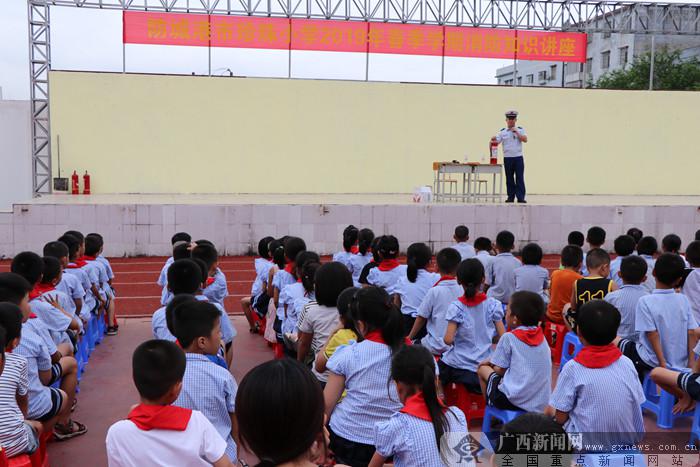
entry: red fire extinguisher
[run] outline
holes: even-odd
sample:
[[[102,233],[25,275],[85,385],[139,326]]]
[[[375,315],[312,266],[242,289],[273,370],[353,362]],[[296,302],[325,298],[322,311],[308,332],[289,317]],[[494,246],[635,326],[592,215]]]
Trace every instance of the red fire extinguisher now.
[[[499,143],[495,140],[491,140],[490,145],[490,164],[494,165],[497,164],[498,154],[498,147]]]
[[[88,195],[91,193],[90,188],[90,176],[87,171],[86,171],[83,177],[83,193],[84,195]]]
[[[74,170],[74,172],[71,177],[71,194],[76,195],[80,194],[79,193],[79,177],[77,173],[78,172]]]

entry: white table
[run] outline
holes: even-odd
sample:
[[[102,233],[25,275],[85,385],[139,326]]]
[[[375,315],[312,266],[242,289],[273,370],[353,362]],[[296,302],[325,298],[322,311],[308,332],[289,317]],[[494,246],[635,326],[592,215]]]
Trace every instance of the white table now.
[[[434,172],[434,197],[436,202],[444,201],[446,199],[454,199],[461,200],[465,202],[475,202],[477,198],[491,199],[493,201],[501,201],[502,197],[502,165],[500,164],[459,163],[449,162],[440,162],[433,164],[436,169]],[[448,194],[443,192],[444,183],[448,174],[462,174],[462,192]],[[491,193],[487,190],[483,193],[477,193],[476,188],[478,181],[482,181],[480,175],[493,175]],[[496,191],[496,177],[499,177],[498,191]]]

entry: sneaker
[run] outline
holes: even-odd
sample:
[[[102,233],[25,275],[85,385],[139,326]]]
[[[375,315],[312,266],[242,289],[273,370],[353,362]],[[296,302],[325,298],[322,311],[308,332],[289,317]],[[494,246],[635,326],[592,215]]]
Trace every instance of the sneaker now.
[[[111,326],[107,328],[106,335],[111,336],[117,335],[118,334],[118,330],[116,327],[112,326]]]

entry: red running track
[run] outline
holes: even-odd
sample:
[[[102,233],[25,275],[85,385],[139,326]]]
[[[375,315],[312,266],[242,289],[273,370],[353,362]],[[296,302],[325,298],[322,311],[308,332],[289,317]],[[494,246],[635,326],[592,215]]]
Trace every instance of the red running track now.
[[[115,277],[113,285],[117,293],[117,314],[121,317],[136,317],[151,316],[160,306],[161,289],[156,283],[161,270],[167,257],[136,257],[134,258],[110,258]],[[251,286],[255,278],[254,263],[254,257],[246,256],[239,257],[228,256],[220,258],[219,267],[226,276],[230,296],[226,298],[225,303],[226,310],[231,314],[242,314],[240,306],[240,299],[250,294]],[[548,255],[544,258],[543,265],[551,271],[559,267],[559,255]],[[9,261],[1,261],[0,266],[0,272],[9,270]],[[328,261],[330,257],[324,257],[322,261]]]

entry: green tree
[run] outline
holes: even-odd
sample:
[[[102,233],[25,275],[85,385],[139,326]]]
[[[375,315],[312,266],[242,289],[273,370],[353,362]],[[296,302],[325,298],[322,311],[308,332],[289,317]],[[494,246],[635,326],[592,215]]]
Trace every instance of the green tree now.
[[[665,47],[655,51],[654,64],[654,77],[653,90],[691,90],[700,91],[700,60],[696,58],[681,60],[679,50],[669,50]],[[606,89],[627,89],[632,90],[649,89],[649,82],[651,58],[652,53],[648,52],[638,56],[624,69],[615,70],[607,73],[600,77],[592,87]]]

